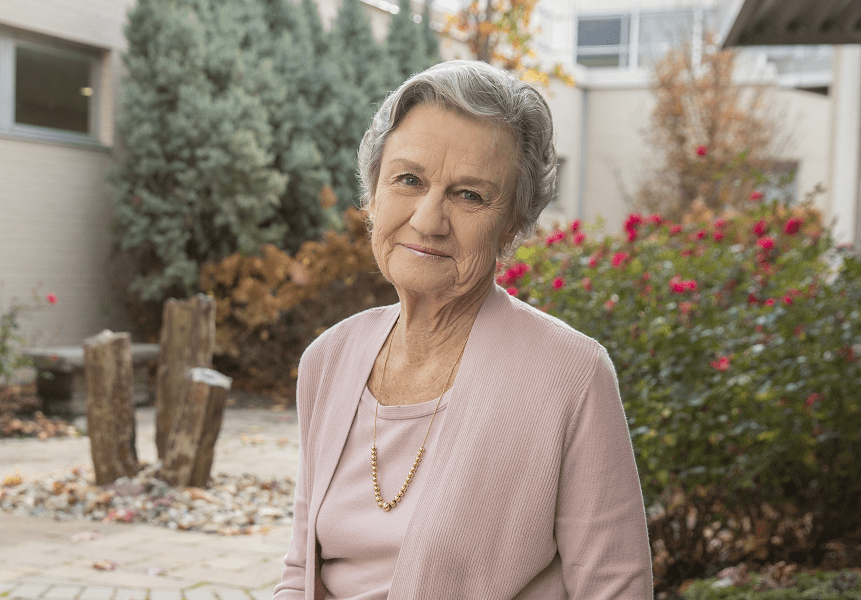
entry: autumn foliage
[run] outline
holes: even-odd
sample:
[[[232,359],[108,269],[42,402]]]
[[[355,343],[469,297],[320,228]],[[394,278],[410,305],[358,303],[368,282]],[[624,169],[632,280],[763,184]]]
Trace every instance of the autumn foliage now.
[[[644,136],[657,158],[636,193],[635,202],[642,211],[659,213],[671,218],[679,218],[691,209],[696,199],[713,211],[742,205],[766,179],[779,146],[776,117],[769,102],[769,90],[763,86],[740,86],[733,83],[734,53],[729,50],[703,54],[701,66],[694,65],[688,48],[673,49],[654,67],[653,82],[656,103]]]
[[[517,73],[527,82],[548,85],[550,75],[569,85],[574,85],[574,80],[561,65],[557,64],[548,72],[540,66],[533,39],[537,31],[530,23],[538,0],[471,0],[467,6],[455,14],[447,15],[447,31],[456,31],[465,36],[466,42],[476,59]]]
[[[301,353],[308,344],[326,328],[366,308],[398,302],[396,292],[377,270],[365,226],[365,213],[352,208],[344,213],[345,231],[328,231],[320,241],[307,241],[293,257],[272,245],[263,246],[259,255],[234,254],[217,263],[206,263],[201,270],[200,290],[217,298],[215,362],[218,368],[234,377],[235,386],[270,392],[284,403],[292,402],[291,391]]]

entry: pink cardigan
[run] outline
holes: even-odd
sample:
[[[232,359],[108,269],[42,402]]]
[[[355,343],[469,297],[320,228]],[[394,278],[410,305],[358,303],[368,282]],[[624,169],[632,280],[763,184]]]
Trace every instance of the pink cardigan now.
[[[425,466],[427,479],[409,523],[398,558],[388,598],[392,600],[497,599],[647,600],[652,598],[651,561],[643,502],[631,443],[612,363],[601,345],[562,322],[508,295],[495,284],[476,317],[450,397],[434,460]],[[399,304],[361,312],[326,331],[307,348],[300,362],[297,396],[301,446],[294,510],[294,528],[274,600],[320,600],[323,591],[319,580],[319,550],[315,532],[317,515],[336,468],[372,365],[399,313]]]

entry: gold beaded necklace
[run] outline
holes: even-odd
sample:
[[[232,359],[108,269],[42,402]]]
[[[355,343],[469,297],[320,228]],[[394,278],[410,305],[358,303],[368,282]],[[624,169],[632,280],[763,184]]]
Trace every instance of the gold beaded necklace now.
[[[376,431],[377,408],[379,405],[379,400],[375,408],[374,437],[371,454],[372,460],[372,465],[373,485],[375,493],[375,497],[378,504],[383,510],[387,512],[394,508],[402,498],[406,491],[417,469],[424,451],[424,444],[425,442],[442,397],[449,384],[455,368],[463,353],[469,336],[468,335],[458,357],[454,364],[442,393],[439,398],[426,434],[421,447],[418,451],[417,455],[404,484],[401,489],[391,502],[383,502],[380,491],[377,478],[376,449],[375,441]],[[382,396],[382,392],[386,369],[391,348],[399,321],[399,316],[392,337],[388,347],[380,383],[380,396]]]

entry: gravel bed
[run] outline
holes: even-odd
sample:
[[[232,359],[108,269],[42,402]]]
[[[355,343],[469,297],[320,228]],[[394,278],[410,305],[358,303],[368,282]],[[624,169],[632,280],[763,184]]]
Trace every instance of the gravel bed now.
[[[160,464],[145,466],[134,478],[123,477],[108,486],[95,486],[92,467],[77,467],[59,475],[28,480],[16,474],[6,477],[0,490],[0,510],[15,515],[52,516],[59,520],[77,519],[90,521],[144,523],[180,530],[197,531],[227,535],[262,533],[274,526],[291,523],[295,481],[289,477],[267,480],[251,475],[215,475],[209,488],[174,488],[156,477]]]

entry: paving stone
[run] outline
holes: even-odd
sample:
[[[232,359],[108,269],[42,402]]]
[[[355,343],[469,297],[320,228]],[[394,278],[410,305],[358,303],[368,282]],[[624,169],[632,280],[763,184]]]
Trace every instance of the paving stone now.
[[[272,600],[273,595],[274,585],[273,586],[256,590],[249,590],[249,594],[253,600]]]
[[[115,592],[114,600],[146,600],[148,593],[146,589],[138,588],[117,588]]]
[[[67,600],[71,600],[77,597],[77,595],[84,589],[80,586],[63,586],[61,585],[52,587],[41,597],[46,599]]]
[[[149,600],[182,600],[180,591],[175,589],[163,589],[159,590],[150,590]]]
[[[39,598],[42,594],[48,590],[50,586],[45,584],[23,584],[13,589],[11,596],[13,598]]]
[[[199,587],[183,590],[185,600],[218,600],[212,588],[210,587]]]
[[[104,586],[86,586],[78,597],[78,600],[112,600],[116,588]]]
[[[246,591],[234,588],[219,588],[214,590],[219,600],[249,600],[249,595]],[[271,591],[268,599],[266,600],[271,600]]]

